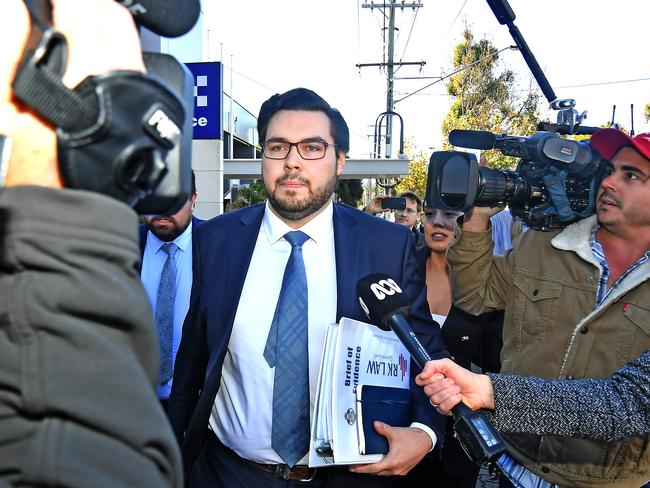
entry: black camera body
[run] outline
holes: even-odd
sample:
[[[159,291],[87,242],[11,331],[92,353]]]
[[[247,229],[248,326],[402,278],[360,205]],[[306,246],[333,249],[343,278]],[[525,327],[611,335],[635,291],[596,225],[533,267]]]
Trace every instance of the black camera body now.
[[[434,152],[430,160],[425,201],[427,206],[458,211],[467,211],[473,206],[491,206],[508,205],[513,216],[520,218],[528,227],[539,230],[562,228],[595,212],[595,201],[598,187],[603,177],[606,162],[589,143],[562,139],[554,132],[538,132],[531,136],[516,136],[498,135],[482,131],[455,130],[450,133],[449,140],[454,145],[477,149],[496,149],[505,155],[521,158],[515,171],[493,169],[479,166],[475,156],[470,153],[455,151]]]

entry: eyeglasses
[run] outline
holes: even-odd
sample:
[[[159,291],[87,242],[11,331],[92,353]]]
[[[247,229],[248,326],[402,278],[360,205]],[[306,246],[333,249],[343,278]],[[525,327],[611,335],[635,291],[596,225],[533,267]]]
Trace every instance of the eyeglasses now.
[[[394,210],[394,213],[400,215],[409,214],[407,215],[412,215],[417,213],[417,210],[410,208],[406,208],[404,209],[398,209]]]
[[[329,146],[336,147],[336,145],[328,143],[322,140],[310,140],[293,143],[285,141],[268,141],[262,144],[264,156],[269,159],[278,160],[285,160],[289,154],[291,147],[295,146],[301,158],[308,160],[318,160],[324,157]]]

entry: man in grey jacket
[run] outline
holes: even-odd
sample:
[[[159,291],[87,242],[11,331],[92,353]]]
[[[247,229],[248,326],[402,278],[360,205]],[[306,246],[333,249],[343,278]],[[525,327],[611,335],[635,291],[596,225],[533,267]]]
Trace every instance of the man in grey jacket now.
[[[503,256],[493,257],[488,218],[495,210],[475,208],[458,231],[447,255],[454,283],[454,304],[470,313],[477,314],[496,309],[505,309],[501,372],[550,379],[605,379],[650,348],[650,308],[650,261],[650,134],[642,134],[632,139],[617,129],[604,129],[594,134],[590,143],[609,161],[607,174],[597,192],[597,214],[577,222],[560,231],[528,231],[516,241],[512,250]],[[522,486],[596,486],[638,487],[650,474],[650,450],[648,434],[614,442],[523,434],[507,434],[510,460],[503,469]]]
[[[158,377],[158,350],[149,305],[135,268],[139,259],[136,214],[123,203],[95,193],[62,189],[54,129],[13,97],[11,83],[30,31],[30,20],[23,0],[3,0],[0,6],[0,140],[2,188],[0,195],[0,462],[0,486],[131,487],[182,487],[180,456],[170,428],[156,397],[154,386]],[[52,0],[54,24],[67,38],[71,52],[63,82],[74,87],[87,76],[117,69],[143,70],[137,32],[128,11],[113,0]]]

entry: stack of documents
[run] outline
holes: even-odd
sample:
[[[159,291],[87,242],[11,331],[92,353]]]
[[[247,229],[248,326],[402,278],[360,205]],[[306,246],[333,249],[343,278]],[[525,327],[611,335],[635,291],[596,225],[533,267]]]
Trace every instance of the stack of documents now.
[[[331,465],[356,464],[377,462],[383,458],[383,454],[364,454],[366,442],[363,437],[363,429],[359,422],[361,408],[357,409],[357,390],[360,385],[372,385],[400,389],[409,389],[410,357],[406,349],[392,331],[384,331],[373,325],[342,317],[340,323],[329,326],[322,355],[312,421],[312,430],[309,457],[309,466],[314,467]],[[390,402],[405,395],[386,395]],[[390,408],[394,410],[394,402]],[[366,420],[372,423],[372,418]]]

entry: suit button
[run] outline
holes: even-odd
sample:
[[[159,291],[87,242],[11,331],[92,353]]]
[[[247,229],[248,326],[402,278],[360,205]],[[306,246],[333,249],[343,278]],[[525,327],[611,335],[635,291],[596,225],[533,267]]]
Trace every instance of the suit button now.
[[[590,331],[589,330],[588,326],[585,325],[580,328],[580,333],[582,334],[586,334]]]

